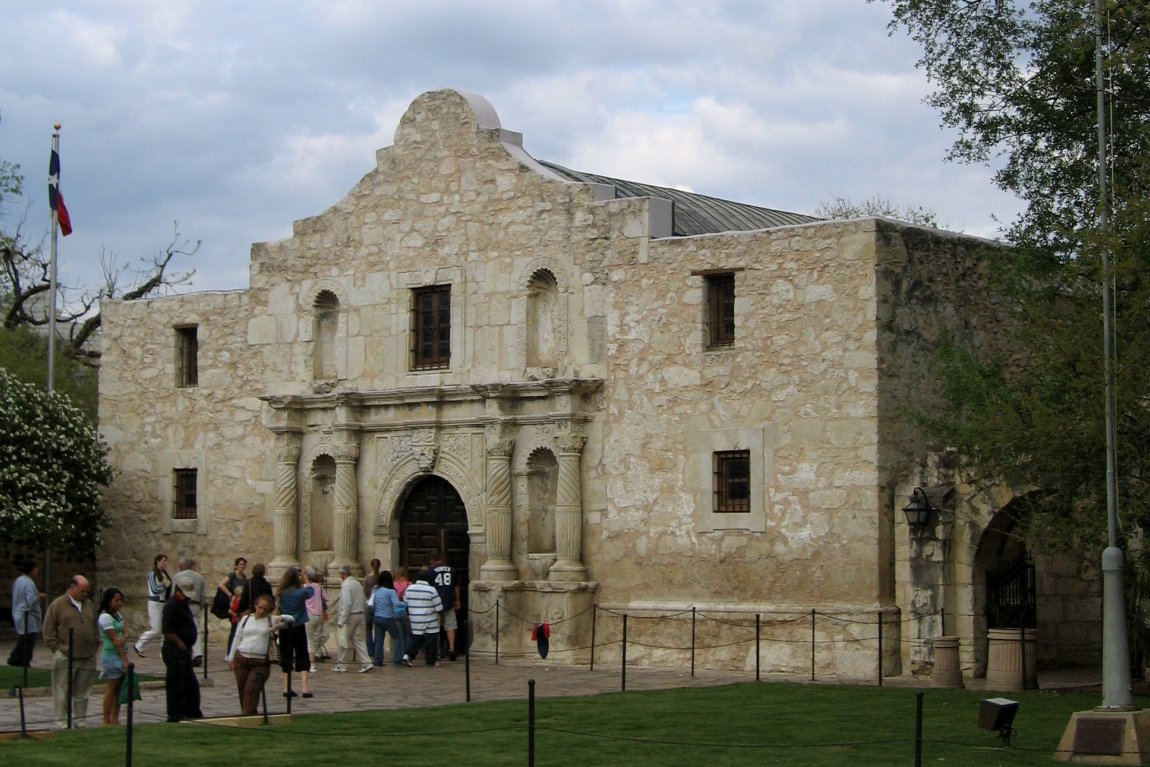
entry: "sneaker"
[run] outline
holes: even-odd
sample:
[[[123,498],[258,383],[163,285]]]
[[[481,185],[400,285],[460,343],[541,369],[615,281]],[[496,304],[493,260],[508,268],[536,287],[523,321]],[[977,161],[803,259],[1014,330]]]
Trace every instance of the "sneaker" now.
[[[343,673],[347,672],[347,666],[343,664],[338,664],[332,667],[332,672]]]
[[[318,672],[317,666],[313,665],[312,664],[308,672],[314,674]]]
[[[457,654],[455,650],[450,648],[449,653],[449,660],[453,662],[457,660]]]
[[[195,667],[202,667],[203,663],[203,656],[197,656],[193,658],[192,665]]]
[[[136,655],[141,658],[146,658],[146,656],[137,645],[133,645],[133,649]]]
[[[407,655],[404,655],[401,661],[401,665],[408,667],[412,667],[412,663]]]
[[[365,666],[361,666],[358,673],[367,673],[372,671],[373,667],[372,665],[367,665]]]
[[[309,691],[305,692],[303,692],[301,697],[306,699],[310,699],[314,697],[313,693]]]

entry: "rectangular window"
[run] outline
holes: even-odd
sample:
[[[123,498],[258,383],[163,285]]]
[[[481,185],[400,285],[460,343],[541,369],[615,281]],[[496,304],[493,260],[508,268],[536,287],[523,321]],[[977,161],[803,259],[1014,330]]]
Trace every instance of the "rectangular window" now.
[[[172,515],[173,519],[197,519],[197,489],[198,469],[174,469],[173,474]]]
[[[714,513],[746,513],[750,511],[750,451],[746,450],[714,452],[713,457],[713,475]]]
[[[196,325],[176,328],[176,385],[180,388],[198,387],[198,342]]]
[[[733,346],[735,337],[735,276],[733,272],[705,275],[707,318],[707,336],[709,348]]]
[[[450,285],[413,289],[412,321],[412,370],[421,370],[446,368],[450,366],[451,309],[450,304]]]

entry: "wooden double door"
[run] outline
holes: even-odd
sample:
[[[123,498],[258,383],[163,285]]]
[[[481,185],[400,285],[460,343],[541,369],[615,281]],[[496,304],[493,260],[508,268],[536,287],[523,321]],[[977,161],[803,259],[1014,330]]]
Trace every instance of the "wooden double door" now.
[[[429,476],[418,483],[408,495],[400,516],[400,563],[407,568],[408,577],[413,580],[427,567],[429,554],[436,549],[444,553],[446,563],[452,567],[460,587],[461,607],[457,614],[459,626],[457,648],[466,647],[468,613],[469,553],[470,549],[466,508],[460,496],[449,482],[437,476]]]

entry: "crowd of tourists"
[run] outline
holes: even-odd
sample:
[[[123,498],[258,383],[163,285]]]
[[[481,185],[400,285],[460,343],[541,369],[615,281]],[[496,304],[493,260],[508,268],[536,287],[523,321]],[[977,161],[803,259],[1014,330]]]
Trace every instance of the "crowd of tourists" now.
[[[74,575],[64,593],[41,610],[47,595],[37,587],[38,567],[31,559],[18,564],[21,574],[12,585],[12,613],[18,639],[7,664],[30,667],[39,635],[52,655],[52,686],[55,727],[85,727],[89,696],[97,679],[104,679],[103,725],[118,725],[123,702],[139,698],[138,685],[125,686],[130,663],[129,644],[136,657],[145,658],[156,641],[165,667],[166,720],[172,722],[203,717],[195,668],[202,666],[206,612],[230,624],[225,658],[235,677],[241,715],[256,715],[274,666],[281,670],[283,697],[313,699],[309,676],[319,671],[315,663],[330,658],[327,646],[334,629],[337,655],[330,672],[347,673],[354,664],[360,674],[388,664],[409,668],[422,652],[424,666],[437,666],[443,653],[453,662],[458,656],[456,641],[461,594],[455,571],[438,551],[429,554],[425,569],[411,582],[405,566],[392,573],[373,558],[368,574],[360,581],[350,562],[338,566],[339,589],[328,589],[324,572],[310,567],[288,567],[274,587],[267,579],[267,566],[257,562],[248,575],[246,557],[236,557],[232,570],[218,581],[214,595],[209,595],[195,558],[181,556],[172,575],[167,554],[158,554],[146,576],[146,629],[130,642],[124,627],[125,594],[118,588],[105,588],[97,604],[92,598],[87,577]]]

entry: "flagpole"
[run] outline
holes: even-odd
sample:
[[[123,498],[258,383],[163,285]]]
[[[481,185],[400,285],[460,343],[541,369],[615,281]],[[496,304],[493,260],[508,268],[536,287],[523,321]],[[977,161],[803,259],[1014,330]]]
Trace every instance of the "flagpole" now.
[[[53,392],[54,386],[56,331],[57,277],[57,244],[59,227],[57,206],[51,206],[50,271],[48,331],[47,372],[47,392]],[[53,156],[58,156],[60,131],[61,127],[60,123],[55,123],[52,141],[52,148]]]

